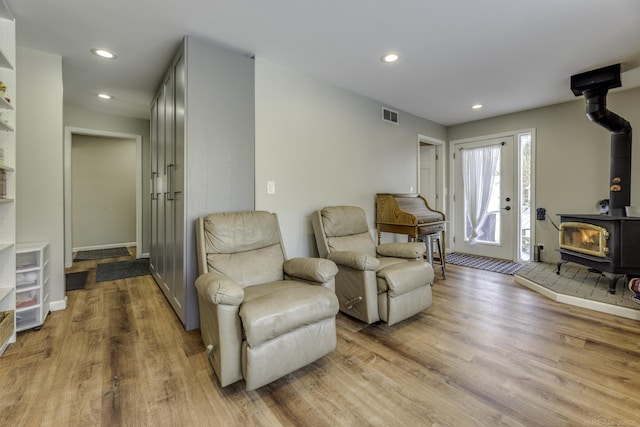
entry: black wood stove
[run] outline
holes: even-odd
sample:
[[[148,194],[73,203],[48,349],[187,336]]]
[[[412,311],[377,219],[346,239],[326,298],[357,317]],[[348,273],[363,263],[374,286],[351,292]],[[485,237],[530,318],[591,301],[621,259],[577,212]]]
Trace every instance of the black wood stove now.
[[[563,263],[572,262],[587,266],[602,273],[609,279],[609,293],[615,293],[615,287],[618,280],[626,275],[640,275],[640,218],[626,217],[625,207],[630,205],[632,129],[628,121],[606,109],[606,96],[609,89],[621,86],[620,71],[620,63],[611,66],[571,76],[571,89],[576,96],[584,95],[586,102],[586,114],[590,120],[604,127],[611,132],[610,186],[609,211],[607,215],[567,214],[560,214],[560,247],[561,259],[556,266],[558,275]]]
[[[587,266],[596,271],[603,273],[609,281],[609,292],[613,294],[618,280],[628,274],[635,275],[640,274],[640,218],[604,215],[583,215],[561,214],[560,237],[560,246],[561,260],[556,267],[559,275],[561,264],[568,262],[572,262]]]

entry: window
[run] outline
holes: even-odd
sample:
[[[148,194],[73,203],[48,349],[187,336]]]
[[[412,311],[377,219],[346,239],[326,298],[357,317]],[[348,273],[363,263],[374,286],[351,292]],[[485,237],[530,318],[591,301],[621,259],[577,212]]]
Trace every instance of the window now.
[[[518,172],[519,204],[519,210],[520,214],[518,240],[518,261],[530,261],[532,248],[531,235],[532,183],[532,132],[528,132],[518,134],[518,155],[519,163]]]

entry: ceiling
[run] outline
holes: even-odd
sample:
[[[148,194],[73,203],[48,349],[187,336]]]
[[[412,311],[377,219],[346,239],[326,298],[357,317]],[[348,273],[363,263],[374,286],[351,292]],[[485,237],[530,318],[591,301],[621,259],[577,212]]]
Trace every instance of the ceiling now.
[[[640,87],[640,0],[452,0],[446,1],[408,0],[138,0],[5,0],[16,20],[18,45],[62,56],[65,105],[133,117],[147,118],[152,96],[184,34],[225,45],[246,54],[259,56],[376,100],[392,108],[402,110],[447,126],[575,99],[569,88],[570,75],[621,62],[623,89]],[[89,53],[94,46],[110,49],[118,55],[116,60],[103,60]],[[388,51],[398,52],[402,58],[395,64],[383,64],[379,58]],[[94,95],[103,90],[115,97],[107,102]],[[484,109],[471,110],[474,103],[483,103]]]

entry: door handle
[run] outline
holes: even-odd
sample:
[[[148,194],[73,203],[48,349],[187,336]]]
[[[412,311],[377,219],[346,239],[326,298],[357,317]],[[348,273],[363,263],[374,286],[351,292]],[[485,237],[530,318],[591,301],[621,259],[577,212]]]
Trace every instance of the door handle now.
[[[507,206],[503,208],[503,209],[507,211],[511,210],[511,208],[508,204]]]

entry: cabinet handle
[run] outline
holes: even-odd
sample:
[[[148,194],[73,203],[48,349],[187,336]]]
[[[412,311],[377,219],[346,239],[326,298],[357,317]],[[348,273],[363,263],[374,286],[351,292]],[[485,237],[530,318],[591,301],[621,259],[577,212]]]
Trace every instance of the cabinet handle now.
[[[167,177],[168,181],[167,190],[167,200],[172,201],[176,200],[175,199],[175,194],[173,186],[174,186],[173,172],[175,167],[175,164],[168,164],[167,167]]]
[[[151,177],[151,181],[150,185],[151,189],[151,200],[158,200],[158,198],[156,192],[156,187],[157,183],[156,182],[157,176],[157,172],[153,171]]]

